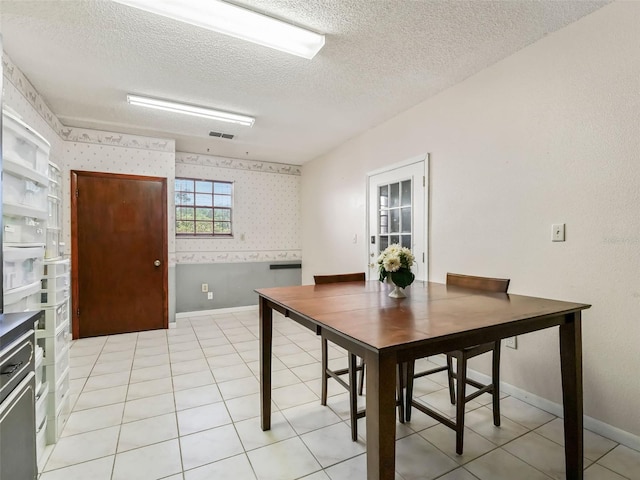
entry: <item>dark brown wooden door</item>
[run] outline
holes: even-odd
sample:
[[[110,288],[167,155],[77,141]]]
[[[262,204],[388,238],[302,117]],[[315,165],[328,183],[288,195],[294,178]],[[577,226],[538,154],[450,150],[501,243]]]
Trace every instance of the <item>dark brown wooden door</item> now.
[[[72,196],[73,332],[74,338],[166,328],[168,324],[167,293],[167,220],[166,179],[162,178],[71,171]]]

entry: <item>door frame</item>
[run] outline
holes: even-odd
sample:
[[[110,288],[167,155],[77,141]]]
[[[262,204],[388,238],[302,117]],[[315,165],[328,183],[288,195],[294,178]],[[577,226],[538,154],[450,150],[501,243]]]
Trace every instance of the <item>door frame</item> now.
[[[430,153],[424,153],[390,165],[368,172],[366,176],[366,233],[365,237],[367,241],[364,245],[365,267],[365,272],[367,272],[367,279],[371,281],[369,264],[371,263],[369,256],[371,224],[369,212],[371,207],[370,202],[370,180],[372,176],[390,172],[410,165],[422,162],[424,166],[424,225],[425,232],[424,239],[424,256],[425,282],[429,280],[430,251],[429,247],[430,243],[430,211],[429,207],[430,201]]]
[[[71,239],[71,286],[72,296],[71,315],[72,339],[78,339],[80,330],[78,314],[80,295],[79,297],[78,232],[77,206],[78,176],[91,177],[114,178],[125,180],[156,181],[162,183],[162,198],[160,206],[163,210],[162,235],[162,245],[163,251],[162,255],[163,299],[163,328],[168,329],[168,236],[167,185],[167,178],[148,176],[76,170],[71,170],[70,173]]]

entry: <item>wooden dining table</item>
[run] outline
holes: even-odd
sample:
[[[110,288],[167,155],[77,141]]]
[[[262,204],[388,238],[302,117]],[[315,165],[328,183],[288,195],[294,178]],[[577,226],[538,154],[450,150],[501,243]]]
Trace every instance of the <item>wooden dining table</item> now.
[[[257,289],[259,304],[261,428],[268,431],[271,426],[271,380],[273,309],[366,360],[366,432],[367,480],[391,480],[395,478],[395,388],[397,364],[474,345],[557,326],[559,330],[559,341],[564,417],[566,480],[583,479],[583,431],[581,312],[591,305],[503,293],[492,293],[429,282],[416,282],[406,289],[407,299],[389,298],[389,286],[376,281]]]

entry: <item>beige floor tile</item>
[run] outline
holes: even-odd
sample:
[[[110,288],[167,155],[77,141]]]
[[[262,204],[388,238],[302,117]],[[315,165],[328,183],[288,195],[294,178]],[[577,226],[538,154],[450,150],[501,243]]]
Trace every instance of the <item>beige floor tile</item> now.
[[[182,467],[180,459],[180,451],[178,439],[168,441],[120,453],[116,455],[112,480],[153,480],[166,477],[173,474],[177,474],[182,471]]]
[[[584,456],[593,461],[597,460],[617,446],[617,443],[613,441],[587,430],[583,430],[584,448]],[[557,418],[535,430],[535,432],[561,445],[564,445],[564,432],[563,419]]]
[[[274,402],[281,410],[313,401],[318,401],[319,397],[304,384],[298,384],[272,389],[272,399]]]
[[[120,360],[116,361],[112,361],[100,363],[96,363],[91,370],[91,375],[101,375],[121,372],[130,371],[132,367],[133,359],[131,358],[127,358]]]
[[[260,416],[260,394],[252,394],[245,396],[236,398],[225,401],[226,406],[234,422],[237,422]],[[277,406],[272,402],[272,411],[277,410]]]
[[[227,410],[226,405],[222,402],[216,403],[179,411],[177,413],[178,427],[181,436],[186,435],[232,423],[231,418]]]
[[[150,366],[141,368],[133,369],[131,372],[131,378],[130,383],[136,383],[165,378],[169,377],[171,374],[171,369],[169,364],[160,364],[162,365]],[[144,357],[147,358],[155,358],[153,357]]]
[[[601,465],[615,472],[632,480],[640,480],[640,452],[622,445],[619,445],[597,462]]]
[[[126,371],[101,375],[91,375],[87,380],[83,388],[83,392],[109,388],[117,386],[127,385],[130,380],[130,370]]]
[[[396,443],[396,470],[404,480],[429,480],[434,479],[443,474],[454,469],[458,466],[454,461],[431,444],[419,435],[415,434],[399,439]]]
[[[297,435],[295,431],[280,412],[273,412],[271,422],[271,429],[263,432],[260,426],[260,418],[256,417],[234,423],[234,425],[245,450],[248,451],[294,437]]]
[[[310,432],[301,436],[302,440],[323,468],[325,468],[340,462],[364,453],[366,449],[364,443],[359,441],[356,442],[352,441],[350,428],[343,422],[329,426]]]
[[[586,469],[584,473],[584,480],[628,480],[627,477],[624,477],[596,463],[597,464],[593,464]]]
[[[205,359],[204,354],[200,348],[194,348],[182,351],[170,351],[170,360],[173,364],[173,362],[183,362],[193,360]]]
[[[105,353],[103,348],[103,352],[99,356],[96,362],[96,366],[104,363],[121,362],[126,360],[133,361],[134,351],[135,350],[131,349],[123,352],[119,352]]]
[[[152,417],[146,419],[128,423],[122,425],[118,442],[117,453],[162,442],[179,437],[175,413],[170,413],[164,415]]]
[[[235,351],[230,353],[221,355],[212,356],[207,358],[208,363],[212,369],[226,367],[236,365],[242,365],[245,363],[241,356]]]
[[[565,453],[563,447],[541,436],[534,432],[531,432],[503,446],[502,448],[552,478],[559,480],[563,480],[566,478],[565,459]],[[585,459],[585,466],[592,462]]]
[[[172,392],[163,394],[147,397],[126,402],[123,417],[123,423],[125,423],[174,412],[176,409],[174,399]]]
[[[80,434],[66,437],[64,437],[58,440],[45,467],[44,471],[48,471],[57,469],[108,456],[115,454],[118,435],[120,430],[120,426],[115,426]]]
[[[248,377],[253,376],[253,373],[243,362],[242,364],[218,367],[212,367],[211,370],[217,383],[221,383],[226,381]]]
[[[438,480],[477,480],[477,478],[464,468],[461,467],[443,476],[438,478]]]
[[[126,397],[128,386],[126,385],[105,389],[97,390],[80,394],[74,407],[74,411],[84,410],[112,404],[124,402]]]
[[[189,389],[201,386],[213,384],[214,380],[213,376],[210,371],[205,371],[201,372],[196,372],[172,377],[174,391]]]
[[[549,480],[549,477],[521,460],[500,448],[465,465],[465,468],[481,480]]]
[[[551,414],[526,403],[513,397],[508,397],[500,400],[501,415],[510,419],[529,429],[534,429],[554,419],[556,417]]]
[[[502,416],[501,421],[501,425],[497,428],[493,423],[493,414],[492,409],[486,407],[482,407],[471,411],[465,414],[465,426],[475,431],[496,445],[502,445],[519,437],[528,432],[527,428],[513,421],[506,417]]]
[[[203,358],[181,362],[171,362],[171,374],[174,376],[190,373],[198,372],[203,371],[209,371],[210,367],[204,358]]]
[[[240,379],[228,381],[223,383],[219,383],[218,387],[224,399],[227,400],[259,392],[259,388],[260,386],[258,381],[254,376]]]
[[[231,425],[227,425],[189,435],[180,437],[181,450],[184,469],[189,470],[198,467],[226,458],[241,454],[243,451],[242,445],[237,435],[235,428]]]
[[[85,480],[89,479],[96,480],[111,480],[111,477],[115,455],[101,458],[94,460],[81,463],[64,468],[43,473],[40,477],[40,480]]]
[[[134,358],[138,359],[139,358],[153,356],[164,355],[168,355],[169,351],[166,343],[165,345],[149,346],[138,348],[136,349]]]
[[[185,472],[185,480],[241,480],[255,480],[256,477],[245,453],[228,458]]]
[[[202,348],[203,353],[207,358],[211,357],[237,353],[236,349],[233,345],[229,344],[220,344],[216,345],[203,345]],[[207,343],[211,343],[208,340]]]
[[[289,368],[310,364],[317,362],[317,359],[305,352],[295,354],[291,355],[277,356],[280,361]]]
[[[182,410],[195,407],[222,401],[222,397],[216,384],[212,384],[174,392],[176,410]]]
[[[300,439],[296,437],[290,439],[250,451],[247,454],[256,474],[258,480],[293,480],[315,472],[322,468]]]
[[[127,401],[158,395],[171,392],[173,387],[172,386],[171,378],[158,378],[160,379],[149,380],[131,384],[129,386],[127,394]]]
[[[342,420],[332,409],[321,405],[319,401],[314,401],[305,404],[282,410],[282,413],[299,435],[301,435],[323,427],[341,422]]]
[[[120,425],[122,422],[124,407],[125,403],[118,403],[116,404],[88,409],[71,413],[63,430],[62,437],[78,434],[113,426]]]
[[[467,428],[464,431],[463,454],[459,455],[456,452],[456,432],[444,425],[439,424],[420,432],[421,436],[431,443],[435,445],[457,463],[461,465],[489,452],[497,447],[497,446],[472,430]]]

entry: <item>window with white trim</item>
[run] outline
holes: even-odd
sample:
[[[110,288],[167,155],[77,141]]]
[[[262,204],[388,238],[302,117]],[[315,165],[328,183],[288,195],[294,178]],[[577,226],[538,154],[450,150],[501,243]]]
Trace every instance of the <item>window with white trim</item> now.
[[[228,237],[232,236],[232,227],[233,183],[224,181],[204,180],[189,178],[175,178],[175,200],[176,236],[195,236]]]

